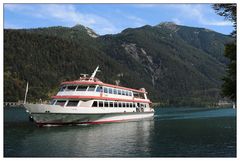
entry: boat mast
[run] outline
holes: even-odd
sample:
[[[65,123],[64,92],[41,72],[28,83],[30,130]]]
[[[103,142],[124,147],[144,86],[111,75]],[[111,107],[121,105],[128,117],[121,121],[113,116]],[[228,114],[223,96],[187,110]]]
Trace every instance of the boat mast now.
[[[27,82],[25,94],[24,100],[24,104],[26,104],[27,95],[28,91],[28,82]]]
[[[101,70],[97,70],[99,69],[99,66],[97,66],[97,67],[92,74],[89,80],[93,80],[97,72]]]

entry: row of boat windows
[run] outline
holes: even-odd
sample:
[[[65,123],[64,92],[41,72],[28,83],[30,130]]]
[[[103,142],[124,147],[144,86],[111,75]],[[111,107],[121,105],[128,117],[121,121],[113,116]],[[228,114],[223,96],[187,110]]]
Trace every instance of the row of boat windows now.
[[[94,101],[92,105],[92,107],[121,107],[134,108],[138,106],[139,107],[146,107],[146,104],[142,103],[139,103],[135,104],[137,103],[127,102],[120,102],[104,101]],[[79,100],[59,100],[55,101],[55,100],[51,103],[53,104],[63,106],[78,106]]]
[[[98,86],[82,86],[84,85],[78,86],[71,85],[67,86],[62,86],[60,89],[60,91],[90,91],[103,92],[109,94],[123,95],[128,96],[132,96],[133,94],[133,92],[131,91],[123,90],[115,88],[106,87]],[[138,93],[135,94],[138,95]]]
[[[92,107],[121,107],[134,108],[138,106],[139,107],[146,107],[146,104],[140,103],[139,102],[136,106],[136,103],[126,102],[120,102],[104,101],[94,101],[92,105]]]

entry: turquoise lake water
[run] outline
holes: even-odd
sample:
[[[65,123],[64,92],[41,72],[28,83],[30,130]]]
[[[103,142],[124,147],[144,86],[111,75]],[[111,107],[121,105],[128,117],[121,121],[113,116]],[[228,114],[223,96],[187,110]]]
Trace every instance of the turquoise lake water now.
[[[98,125],[89,125],[69,126],[47,127],[39,128],[32,122],[28,121],[28,116],[23,108],[15,107],[4,108],[4,157],[236,157],[236,109],[229,109],[231,108],[221,109],[191,108],[159,108],[155,109],[155,117],[151,120],[146,120],[131,122],[102,124]]]

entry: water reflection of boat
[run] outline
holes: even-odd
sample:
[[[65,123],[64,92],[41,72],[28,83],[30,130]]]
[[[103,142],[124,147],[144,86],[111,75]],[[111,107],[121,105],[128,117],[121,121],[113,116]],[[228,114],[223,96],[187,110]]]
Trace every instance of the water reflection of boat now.
[[[121,123],[98,125],[100,126],[93,125],[89,125],[67,126],[62,127],[46,128],[43,130],[40,128],[32,128],[33,131],[27,134],[27,136],[23,138],[19,145],[21,149],[25,149],[25,151],[20,150],[21,156],[33,156],[50,157],[54,156],[63,157],[117,157],[132,156],[134,157],[143,155],[148,157],[150,149],[149,140],[151,128],[153,128],[154,121],[148,120],[144,120],[142,121],[136,121]],[[45,148],[41,147],[46,144],[47,144],[47,148]],[[29,149],[29,145],[32,145],[33,147]],[[133,153],[137,151],[139,153]],[[40,147],[44,149],[40,149]]]

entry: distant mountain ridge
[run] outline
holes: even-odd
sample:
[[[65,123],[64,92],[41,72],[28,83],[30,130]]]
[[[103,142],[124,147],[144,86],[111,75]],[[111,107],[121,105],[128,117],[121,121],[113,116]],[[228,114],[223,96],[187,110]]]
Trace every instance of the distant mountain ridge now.
[[[49,96],[57,91],[59,83],[64,80],[73,80],[78,78],[80,73],[91,73],[94,68],[99,64],[102,72],[97,75],[103,81],[110,83],[120,80],[120,84],[128,87],[137,88],[145,87],[149,93],[150,99],[170,105],[201,105],[212,104],[220,99],[219,90],[222,83],[221,79],[225,72],[225,66],[228,61],[224,56],[224,44],[234,41],[230,37],[207,29],[190,27],[177,25],[173,23],[165,22],[155,26],[148,25],[137,28],[129,28],[122,31],[121,33],[113,35],[98,35],[91,29],[81,25],[77,25],[71,28],[65,27],[53,27],[33,29],[12,30],[8,29],[4,29],[4,101],[15,101],[23,98],[26,81],[30,81],[29,100],[44,99],[49,99]]]

